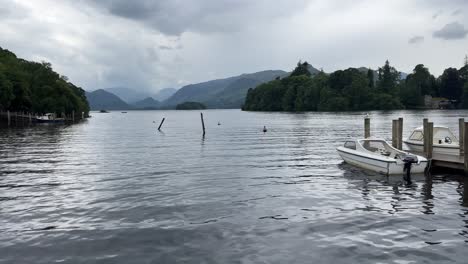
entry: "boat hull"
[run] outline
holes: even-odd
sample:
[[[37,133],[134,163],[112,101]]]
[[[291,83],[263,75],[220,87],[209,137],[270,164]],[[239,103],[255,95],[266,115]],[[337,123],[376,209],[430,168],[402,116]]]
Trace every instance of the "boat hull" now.
[[[380,173],[393,175],[398,174],[400,175],[404,173],[404,162],[397,163],[396,160],[390,159],[384,159],[374,158],[369,155],[363,155],[357,152],[340,146],[337,150],[339,154],[345,162],[358,167]],[[427,165],[427,161],[421,161],[420,163],[416,163],[412,164],[411,173],[424,173],[425,169]]]
[[[450,155],[459,155],[460,150],[459,149],[459,145],[445,145],[433,144],[433,153],[435,154]],[[424,147],[422,143],[416,143],[405,140],[402,142],[404,142],[410,151],[418,152],[422,153],[424,151]]]

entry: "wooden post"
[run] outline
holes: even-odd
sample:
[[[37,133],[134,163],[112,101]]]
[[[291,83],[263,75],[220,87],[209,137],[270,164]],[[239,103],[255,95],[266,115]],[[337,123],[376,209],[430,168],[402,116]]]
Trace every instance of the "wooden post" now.
[[[7,110],[7,118],[8,128],[10,126],[11,122],[10,112],[11,111]]]
[[[460,149],[459,154],[461,156],[465,155],[464,154],[464,122],[465,124],[464,118],[459,118],[459,151]]]
[[[428,136],[427,153],[427,157],[428,159],[432,159],[433,155],[433,122],[428,122],[427,125]]]
[[[464,165],[465,177],[468,177],[468,155],[464,155]],[[468,122],[465,122],[464,125],[464,139],[468,139]],[[464,140],[464,149],[468,149],[468,140]]]
[[[201,114],[201,120],[203,132],[203,137],[205,134],[205,127],[204,122],[203,113],[199,113]]]
[[[369,138],[370,136],[370,118],[368,117],[367,116],[364,120],[364,136],[365,138]]]
[[[397,148],[401,150],[403,149],[403,118],[400,117],[398,120],[398,146]]]
[[[84,112],[82,112],[81,119],[84,119]]]
[[[399,147],[398,146],[398,120],[392,120],[392,146],[395,148]]]
[[[75,120],[75,112],[73,109],[72,114],[72,121],[74,124]]]
[[[423,120],[423,151],[425,155],[427,152],[427,143],[428,145],[427,141],[428,137],[427,126],[428,120],[429,119],[425,118]]]
[[[33,114],[29,113],[29,124],[33,123],[32,122],[32,115]]]
[[[160,130],[165,120],[165,118],[163,118],[158,128],[158,130]]]

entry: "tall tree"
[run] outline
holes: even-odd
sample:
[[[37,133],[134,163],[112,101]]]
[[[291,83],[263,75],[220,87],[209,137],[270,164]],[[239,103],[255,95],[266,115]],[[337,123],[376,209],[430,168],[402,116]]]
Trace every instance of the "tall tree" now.
[[[444,70],[443,74],[439,77],[440,87],[440,95],[443,97],[453,100],[460,100],[463,92],[463,83],[460,75],[457,69],[455,68],[449,68],[445,70]]]
[[[374,88],[375,85],[374,72],[370,67],[367,72],[368,86],[370,88]]]
[[[309,64],[306,62],[302,63],[300,60],[297,64],[297,66],[293,71],[290,76],[292,77],[295,76],[305,75],[309,77],[311,76],[311,74],[308,68],[309,68]]]
[[[396,95],[397,93],[396,89],[400,76],[400,74],[394,67],[390,66],[390,64],[388,60],[387,59],[384,66],[379,68],[378,72],[378,76],[377,87],[381,92],[389,94]]]

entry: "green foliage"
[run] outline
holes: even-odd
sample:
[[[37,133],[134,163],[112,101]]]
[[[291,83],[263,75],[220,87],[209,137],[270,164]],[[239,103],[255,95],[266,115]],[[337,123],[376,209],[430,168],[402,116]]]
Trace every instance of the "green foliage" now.
[[[402,103],[406,105],[409,108],[420,108],[424,107],[424,95],[438,96],[438,89],[435,77],[431,75],[428,69],[421,64],[416,66],[411,74],[409,74],[404,82],[401,86],[401,95]]]
[[[440,86],[440,95],[443,97],[453,100],[458,100],[461,98],[463,91],[463,80],[460,75],[457,69],[455,68],[447,68],[439,78]]]
[[[380,92],[389,94],[396,95],[398,94],[395,88],[396,88],[399,81],[400,74],[395,68],[390,66],[389,62],[387,59],[384,66],[379,68],[378,71],[378,75],[377,88]]]
[[[366,71],[352,68],[336,71],[328,75],[320,72],[313,76],[304,73],[309,64],[299,62],[293,73],[288,77],[262,84],[253,89],[249,89],[243,109],[253,111],[348,111],[371,110],[388,110],[408,108],[424,108],[424,96],[443,97],[460,102],[460,106],[468,109],[468,62],[459,70],[449,67],[437,80],[423,64],[416,65],[412,73],[408,75],[405,79],[400,81],[400,73],[386,61],[384,66],[379,68],[377,81],[374,80],[374,71],[370,69]]]
[[[180,104],[179,103],[176,107],[176,110],[201,110],[206,109],[206,106],[201,103],[197,102],[185,102]]]
[[[328,75],[322,72],[318,73],[312,77],[306,74],[292,74],[288,77],[280,80],[274,80],[270,82],[262,84],[253,89],[249,89],[243,109],[243,110],[260,111],[340,111],[359,110],[382,109],[382,110],[403,108],[398,96],[392,94],[380,92],[373,88],[373,71],[371,75],[367,72],[362,72],[357,69],[350,68],[346,70],[340,70]],[[398,94],[399,87],[391,87],[388,90]],[[294,72],[300,72],[299,68],[304,64],[299,63]]]
[[[309,76],[310,78],[311,74],[308,68],[309,66],[310,65],[306,62],[302,63],[301,62],[300,60],[297,64],[297,66],[293,71],[290,76],[292,77],[295,76],[300,76],[302,75]]]
[[[45,62],[41,63],[31,62],[17,58],[14,54],[7,50],[0,48],[0,109],[15,111],[30,111],[40,113],[52,112],[59,113],[70,113],[74,111],[77,113],[83,112],[88,113],[89,109],[84,90],[76,86],[69,82],[67,77],[61,76],[52,70],[51,64]]]
[[[461,107],[464,109],[468,109],[468,82],[465,82],[463,89],[462,103]]]

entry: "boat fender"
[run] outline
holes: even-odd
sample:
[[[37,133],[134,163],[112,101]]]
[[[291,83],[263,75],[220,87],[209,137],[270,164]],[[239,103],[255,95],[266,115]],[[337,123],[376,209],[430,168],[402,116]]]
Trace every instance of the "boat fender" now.
[[[405,180],[410,181],[411,173],[411,168],[413,163],[418,163],[418,159],[416,156],[410,155],[406,155],[403,160],[404,164],[404,168],[403,171],[407,173],[406,174],[404,178]]]

